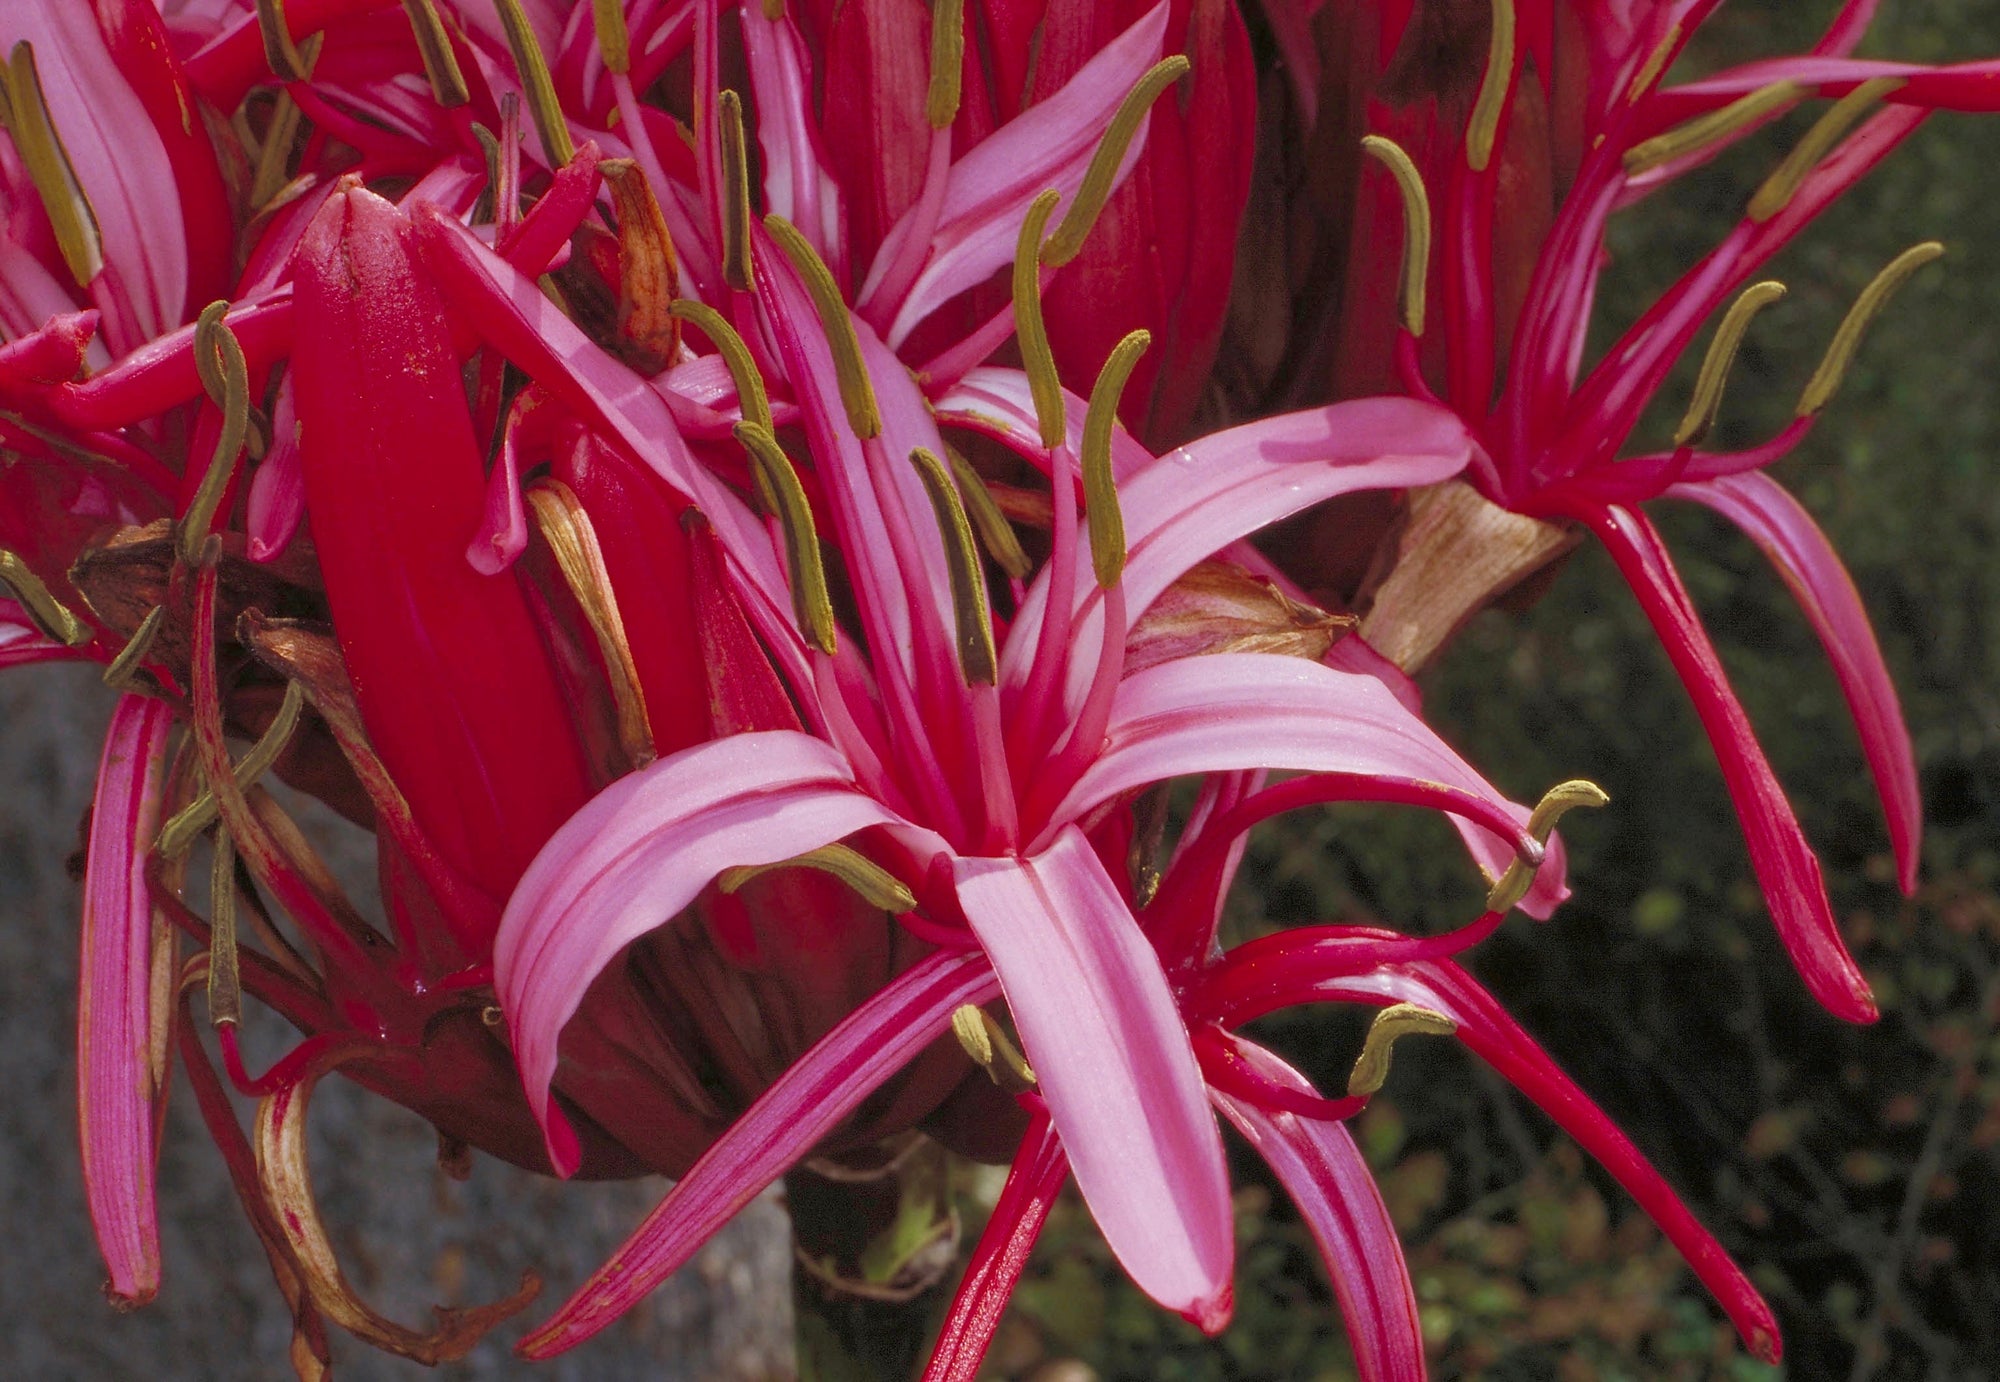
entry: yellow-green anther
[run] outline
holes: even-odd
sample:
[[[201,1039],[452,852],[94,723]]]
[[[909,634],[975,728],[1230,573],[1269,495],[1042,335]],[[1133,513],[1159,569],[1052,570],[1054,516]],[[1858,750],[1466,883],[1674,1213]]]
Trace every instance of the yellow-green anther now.
[[[90,642],[94,635],[91,629],[55,597],[21,557],[12,551],[0,548],[0,581],[12,590],[16,598],[39,627],[51,637],[69,647],[77,647]]]
[[[1053,450],[1066,438],[1066,419],[1061,385],[1044,325],[1041,307],[1039,274],[1043,232],[1061,193],[1051,188],[1036,197],[1025,216],[1018,240],[1012,275],[1012,297],[1017,341],[1030,384],[1042,445]]]
[[[249,197],[249,205],[255,211],[261,211],[271,199],[285,188],[288,178],[288,165],[303,113],[285,90],[279,90],[258,156]],[[324,40],[324,33],[316,33],[308,38],[301,51],[301,62],[308,75],[315,65]]]
[[[197,321],[194,343],[198,366],[206,359],[211,369],[202,371],[203,382],[222,413],[222,425],[209,466],[178,525],[181,559],[193,565],[213,524],[217,510],[243,449],[249,426],[249,388],[246,363],[236,338],[223,319],[229,304],[218,300],[204,309]]]
[[[1558,784],[1546,793],[1534,809],[1526,826],[1527,833],[1538,843],[1545,845],[1556,824],[1565,813],[1577,807],[1601,808],[1609,802],[1609,796],[1588,780],[1572,780]],[[1489,893],[1485,907],[1492,912],[1505,912],[1518,904],[1532,885],[1540,864],[1516,857]]]
[[[1677,21],[1670,25],[1660,42],[1651,52],[1636,74],[1625,98],[1628,103],[1635,103],[1649,93],[1664,73],[1668,62],[1680,45],[1682,25]]]
[[[1515,63],[1516,17],[1512,0],[1492,0],[1492,21],[1487,64],[1467,129],[1466,148],[1468,163],[1473,171],[1483,172],[1489,165],[1498,134],[1499,124],[1512,81]]]
[[[1185,55],[1173,55],[1156,64],[1137,82],[1119,106],[1092,156],[1082,181],[1055,232],[1040,247],[1040,263],[1051,268],[1061,267],[1077,255],[1109,196],[1125,154],[1155,100],[1192,68]]]
[[[762,0],[762,12],[765,19],[774,22],[785,18],[786,6],[785,0]]]
[[[721,174],[723,185],[723,275],[728,286],[738,291],[748,291],[751,285],[752,268],[749,235],[751,213],[746,141],[740,98],[734,90],[724,90],[719,96]]]
[[[814,521],[804,489],[790,460],[771,433],[754,423],[740,422],[733,432],[761,474],[785,539],[795,613],[802,631],[817,648],[830,655],[836,651],[835,623]]]
[[[953,1033],[970,1059],[984,1070],[996,1085],[1011,1092],[1022,1092],[1036,1088],[1036,1077],[1023,1056],[1002,1027],[982,1009],[972,1004],[964,1004],[954,1011],[951,1022]]]
[[[164,607],[155,605],[147,614],[121,650],[106,667],[102,675],[103,684],[117,690],[124,690],[129,686],[157,635],[164,619]]]
[[[1137,362],[1151,343],[1150,333],[1142,329],[1131,332],[1114,347],[1093,387],[1083,429],[1080,463],[1094,572],[1101,588],[1109,589],[1120,581],[1126,557],[1126,542],[1121,507],[1117,496],[1112,458],[1112,437],[1121,395]]]
[[[101,236],[95,212],[82,188],[46,106],[31,45],[24,40],[13,47],[7,67],[7,127],[46,212],[64,262],[78,286],[87,286],[104,269]]]
[[[855,435],[864,441],[881,433],[880,413],[849,312],[829,269],[801,232],[785,219],[774,215],[764,218],[767,231],[798,272],[816,307],[823,333],[832,354],[844,407]]]
[[[1900,78],[1876,78],[1861,83],[1827,110],[1754,193],[1746,209],[1749,220],[1761,224],[1780,212],[1791,202],[1805,179],[1858,119],[1880,100],[1906,84]]]
[[[275,762],[283,752],[296,728],[304,700],[302,683],[288,682],[277,713],[263,735],[234,767],[232,774],[239,789],[246,792]],[[218,818],[218,806],[212,790],[205,791],[169,820],[162,829],[156,845],[158,852],[170,859],[177,858],[187,851],[201,832]]]
[[[493,0],[501,21],[544,152],[552,168],[565,165],[574,157],[574,147],[553,86],[546,60],[538,41],[521,8],[520,0]]]
[[[962,674],[968,685],[993,685],[997,678],[997,660],[983,569],[969,519],[945,465],[933,452],[919,446],[909,456],[928,493],[943,540],[954,607],[958,649]]]
[[[1363,149],[1383,164],[1395,179],[1403,201],[1404,239],[1400,301],[1405,328],[1415,337],[1422,337],[1425,323],[1427,282],[1431,251],[1432,225],[1425,186],[1417,168],[1404,150],[1389,138],[1371,134],[1362,138]]]
[[[851,888],[871,906],[887,912],[902,913],[914,910],[917,904],[914,894],[896,877],[854,849],[844,844],[833,843],[788,859],[765,865],[733,867],[722,872],[717,879],[721,892],[732,894],[754,879],[780,869],[809,868],[832,875]]]
[[[1944,255],[1943,243],[1927,240],[1909,248],[1884,267],[1859,295],[1835,333],[1821,361],[1805,387],[1795,411],[1798,418],[1810,417],[1822,410],[1838,390],[1871,321],[1914,272]]]
[[[1409,1035],[1453,1035],[1457,1029],[1455,1021],[1445,1015],[1408,1003],[1399,1003],[1380,1011],[1372,1022],[1349,1078],[1347,1092],[1350,1097],[1367,1097],[1381,1090],[1389,1072],[1394,1044],[1399,1038]]]
[[[267,62],[272,72],[283,81],[302,81],[308,78],[310,69],[292,38],[286,19],[284,0],[256,0],[256,11]]]
[[[630,40],[622,0],[592,0],[596,36],[605,67],[615,75],[628,75],[630,68]]]
[[[1788,79],[1773,82],[1717,110],[1695,118],[1631,147],[1622,158],[1626,174],[1635,176],[1709,148],[1755,122],[1774,115],[1803,99],[1808,90],[1799,83]]]
[[[431,0],[403,0],[403,5],[417,43],[427,79],[439,104],[446,107],[457,107],[469,102],[469,91],[453,50],[449,36]]]
[[[949,128],[955,120],[961,99],[961,72],[964,51],[963,0],[938,0],[933,12],[930,58],[930,75],[926,106],[927,121],[933,130],[941,131]]]
[[[769,432],[774,430],[765,383],[745,343],[729,321],[721,313],[697,300],[684,298],[674,300],[669,309],[673,316],[694,326],[707,336],[723,358],[737,391],[740,411],[744,419]]]
[[[590,517],[572,491],[558,480],[544,477],[526,488],[524,498],[542,536],[596,641],[613,700],[620,747],[632,764],[642,766],[653,761],[657,754],[642,687],[610,577]]]
[[[962,502],[972,525],[987,553],[1011,578],[1024,579],[1032,569],[1032,565],[1009,521],[996,504],[983,479],[961,453],[947,444],[946,451]]]
[[[234,851],[228,831],[219,829],[214,842],[211,875],[211,925],[207,973],[207,1004],[211,1021],[215,1026],[234,1025],[240,1021],[240,976],[237,941]]]
[[[1723,317],[1704,357],[1687,410],[1672,440],[1676,448],[1694,445],[1706,437],[1717,416],[1730,370],[1749,324],[1762,309],[1787,295],[1784,284],[1768,279],[1750,286],[1734,301]]]

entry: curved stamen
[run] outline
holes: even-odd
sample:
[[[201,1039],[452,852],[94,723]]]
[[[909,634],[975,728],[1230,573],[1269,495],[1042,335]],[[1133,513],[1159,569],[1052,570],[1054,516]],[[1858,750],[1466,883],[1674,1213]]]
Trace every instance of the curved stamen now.
[[[620,747],[634,767],[650,763],[657,755],[642,685],[594,525],[575,494],[558,480],[544,478],[528,488],[525,495],[540,532],[595,637],[613,697]]]
[[[284,0],[255,0],[256,15],[267,63],[274,75],[284,81],[302,81],[308,79],[310,66],[303,58],[292,37],[285,11]]]
[[[47,587],[19,555],[6,549],[0,549],[0,581],[13,590],[20,603],[43,632],[70,648],[79,647],[90,642],[95,636],[91,628],[50,592]]]
[[[1719,109],[1693,119],[1633,146],[1624,154],[1623,163],[1627,176],[1636,176],[1714,146],[1753,123],[1779,113],[1804,98],[1808,90],[1798,82],[1789,79],[1773,82]]]
[[[222,411],[222,424],[209,466],[178,524],[179,551],[183,561],[194,563],[215,519],[217,509],[237,467],[249,430],[249,391],[246,358],[233,332],[223,319],[231,304],[218,300],[203,310],[197,322],[194,344],[198,372],[213,402]]]
[[[232,772],[238,791],[245,793],[283,752],[296,728],[305,697],[301,682],[288,680],[279,709],[263,735],[235,766]],[[212,789],[208,789],[171,818],[162,829],[155,846],[159,853],[169,859],[177,858],[192,846],[195,839],[218,817],[218,804]]]
[[[765,217],[765,228],[796,269],[815,306],[836,370],[842,400],[855,436],[865,442],[881,433],[880,414],[852,321],[830,270],[798,229],[783,218],[773,215]]]
[[[1086,516],[1095,574],[1101,588],[1109,589],[1120,581],[1127,554],[1125,534],[1111,457],[1111,440],[1121,394],[1137,362],[1150,345],[1151,333],[1142,329],[1131,332],[1114,347],[1093,388],[1082,433],[1081,470],[1087,505]]]
[[[521,8],[520,0],[493,0],[520,78],[527,103],[550,168],[559,167],[571,161],[575,151],[540,45]]]
[[[926,118],[933,131],[945,131],[954,123],[961,99],[961,71],[964,53],[963,0],[938,0],[932,16],[930,75],[926,104]]]
[[[751,213],[746,145],[740,96],[733,90],[725,90],[719,95],[722,199],[723,275],[729,287],[738,291],[748,291],[751,285],[751,265],[749,231]]]
[[[1040,299],[1039,254],[1044,250],[1042,234],[1061,194],[1053,188],[1038,195],[1028,208],[1018,240],[1012,275],[1012,290],[1016,335],[1030,385],[1042,444],[1052,450],[1062,444],[1066,435],[1066,420],[1061,385],[1044,324]]]
[[[1824,408],[1838,390],[1870,322],[1913,272],[1943,256],[1944,246],[1938,241],[1925,241],[1911,247],[1885,266],[1862,291],[1835,333],[1822,360],[1803,391],[1795,412],[1798,418],[1812,417]]]
[[[1428,198],[1422,177],[1405,151],[1386,137],[1370,134],[1361,140],[1364,150],[1384,164],[1397,183],[1404,205],[1404,246],[1402,264],[1401,305],[1405,328],[1412,337],[1421,337],[1424,330],[1432,228]]]
[[[1386,1080],[1391,1064],[1394,1043],[1403,1036],[1419,1034],[1448,1036],[1457,1032],[1457,1024],[1449,1017],[1411,1003],[1397,1003],[1380,1011],[1373,1021],[1349,1077],[1347,1089],[1349,1097],[1366,1097],[1378,1092]]]
[[[1607,794],[1588,780],[1571,780],[1557,785],[1546,792],[1531,814],[1526,828],[1528,833],[1537,843],[1545,845],[1560,818],[1570,810],[1579,807],[1601,808],[1610,801]],[[1486,904],[1487,912],[1506,912],[1519,903],[1529,890],[1542,861],[1517,857],[1490,891]]]
[[[997,1086],[1012,1093],[1020,1093],[1036,1089],[1038,1083],[1032,1069],[1019,1049],[998,1022],[982,1008],[972,1004],[964,1004],[954,1011],[951,1021],[952,1031],[967,1055],[984,1070]]]
[[[770,497],[785,540],[795,614],[803,633],[820,650],[830,655],[837,649],[834,618],[812,512],[799,477],[772,433],[748,421],[737,424],[733,433],[751,457],[762,480],[763,492]]]
[[[1173,55],[1159,62],[1138,80],[1119,106],[1092,156],[1082,181],[1055,233],[1040,248],[1040,264],[1050,268],[1061,267],[1076,256],[1112,191],[1113,184],[1132,141],[1156,98],[1192,69],[1185,55]]]
[[[1487,65],[1467,128],[1466,151],[1469,166],[1476,172],[1484,172],[1489,165],[1498,134],[1498,127],[1512,83],[1515,64],[1516,17],[1512,0],[1492,0],[1492,22]]]
[[[892,874],[850,846],[834,843],[773,864],[731,867],[718,876],[717,883],[723,893],[731,895],[756,878],[778,870],[790,868],[809,868],[832,875],[848,886],[872,906],[889,913],[899,914],[914,911],[918,902],[910,889]]]
[[[4,122],[46,212],[64,262],[79,286],[88,285],[104,268],[101,236],[95,212],[82,188],[44,99],[31,44],[24,40],[15,44],[4,72]]]
[[[1790,203],[1805,179],[1856,121],[1883,98],[1906,84],[1899,78],[1875,78],[1861,83],[1827,110],[1751,197],[1746,214],[1751,222],[1761,224],[1780,212]]]
[[[722,357],[737,390],[738,406],[744,421],[755,424],[768,433],[774,430],[767,389],[748,347],[729,321],[720,312],[694,299],[682,298],[671,303],[668,310],[676,318],[692,324],[704,334]]]
[[[962,675],[968,685],[993,685],[997,679],[997,661],[984,576],[970,521],[944,464],[926,448],[914,448],[909,456],[930,498],[943,539],[955,616],[958,651]]]
[[[452,48],[449,36],[431,0],[403,0],[403,5],[417,43],[427,79],[439,104],[448,109],[468,104],[470,97],[469,90]]]
[[[1752,319],[1764,308],[1785,296],[1786,286],[1774,280],[1767,280],[1748,287],[1728,309],[1711,342],[1700,369],[1689,406],[1672,440],[1676,448],[1692,447],[1706,437],[1716,419],[1729,372]]]
[[[1009,521],[996,502],[983,479],[964,456],[947,443],[945,448],[961,501],[985,551],[1006,574],[1016,580],[1026,579],[1033,567]]]
[[[130,686],[159,631],[164,621],[164,606],[155,605],[147,614],[125,645],[106,667],[102,675],[103,683],[115,690],[125,690]]]

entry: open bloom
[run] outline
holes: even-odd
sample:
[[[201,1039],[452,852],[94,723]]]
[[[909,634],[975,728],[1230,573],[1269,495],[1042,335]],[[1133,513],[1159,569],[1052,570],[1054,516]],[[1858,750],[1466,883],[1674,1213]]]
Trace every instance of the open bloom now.
[[[1757,269],[1938,109],[1989,109],[2000,102],[2000,68],[1990,62],[1936,68],[1849,59],[1874,5],[1847,3],[1811,54],[1744,65],[1685,85],[1662,82],[1713,3],[1596,7],[1494,0],[1454,43],[1430,43],[1445,6],[1335,7],[1363,41],[1346,52],[1341,84],[1367,153],[1353,164],[1356,212],[1346,296],[1330,348],[1335,392],[1399,385],[1456,410],[1480,442],[1465,479],[1484,500],[1441,492],[1423,503],[1538,563],[1563,549],[1563,524],[1601,539],[1652,622],[1714,745],[1774,921],[1811,992],[1836,1015],[1867,1021],[1876,1007],[1832,920],[1819,868],[1643,503],[1660,497],[1703,504],[1742,528],[1771,559],[1828,650],[1883,802],[1903,887],[1914,887],[1921,821],[1913,759],[1893,688],[1856,592],[1824,536],[1799,504],[1760,471],[1801,444],[1832,397],[1872,314],[1940,246],[1921,244],[1894,261],[1862,295],[1802,393],[1795,422],[1767,443],[1737,454],[1704,449],[1734,352],[1755,313],[1783,294],[1780,284],[1747,284]],[[1591,365],[1583,357],[1610,215],[1644,200],[1783,112],[1817,98],[1832,102],[1753,195],[1739,223]],[[1719,326],[1671,451],[1621,458],[1634,428],[1702,324],[1742,289]],[[1398,610],[1380,610],[1362,629],[1379,642],[1396,643]],[[1435,561],[1465,568],[1473,551],[1438,549]],[[1420,638],[1405,649],[1421,659],[1437,642]],[[1350,118],[1322,103],[1321,121]],[[1412,533],[1446,526],[1415,518]]]

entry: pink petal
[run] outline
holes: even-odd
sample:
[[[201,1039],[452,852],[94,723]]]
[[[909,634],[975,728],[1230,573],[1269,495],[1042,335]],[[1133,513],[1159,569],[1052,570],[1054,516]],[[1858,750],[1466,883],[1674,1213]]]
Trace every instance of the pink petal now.
[[[1087,819],[1096,808],[1137,788],[1179,776],[1254,768],[1337,774],[1369,781],[1442,785],[1464,794],[1467,814],[1485,807],[1488,825],[1471,833],[1486,841],[1480,862],[1497,875],[1517,854],[1504,822],[1527,820],[1527,809],[1509,802],[1373,678],[1339,671],[1301,659],[1259,654],[1218,654],[1161,664],[1128,677],[1119,687],[1101,753],[1050,816],[1057,823]]]
[[[544,1130],[552,1163],[566,1175],[577,1166],[578,1148],[573,1132],[548,1099],[560,1034],[591,983],[629,942],[670,921],[729,866],[772,864],[822,846],[871,825],[896,823],[893,815],[855,789],[846,760],[823,742],[790,730],[738,735],[674,754],[617,781],[586,804],[553,836],[524,874],[502,918],[495,945],[495,987],[509,1022],[528,1100]]]
[[[1375,1179],[1343,1123],[1303,1118],[1293,1113],[1267,1109],[1213,1090],[1214,1102],[1279,1176],[1318,1244],[1337,1295],[1362,1382],[1420,1382],[1426,1375],[1421,1325],[1404,1254]],[[1317,1095],[1310,1082],[1270,1052],[1241,1038],[1223,1034],[1237,1055],[1266,1076],[1302,1094]]]
[[[272,437],[270,449],[252,477],[247,505],[248,553],[253,561],[270,561],[282,553],[295,535],[304,517],[305,485],[292,375],[289,370],[280,382],[272,416]]]
[[[974,1249],[940,1332],[921,1382],[973,1382],[1007,1304],[1068,1173],[1068,1161],[1045,1111],[1033,1117],[993,1212]]]
[[[1114,1253],[1141,1290],[1213,1334],[1229,1319],[1233,1223],[1221,1142],[1189,1040],[1159,963],[1124,900],[1081,831],[1069,826],[1031,859],[954,859],[959,902],[995,969],[1082,1193]]]
[[[1700,503],[1732,521],[1761,548],[1777,568],[1819,638],[1832,664],[1854,719],[1884,807],[1903,891],[1911,894],[1916,886],[1922,823],[1921,801],[1912,748],[1895,690],[1856,588],[1827,538],[1800,503],[1767,475],[1751,473],[1671,486],[1666,496]]]
[[[1402,940],[1391,933],[1357,928],[1320,928],[1284,933],[1236,948],[1210,976],[1199,1009],[1234,1026],[1280,1007],[1319,1002],[1414,1003],[1453,1018],[1461,1042],[1532,1100],[1609,1170],[1656,1223],[1718,1299],[1752,1352],[1767,1362],[1777,1362],[1781,1348],[1775,1317],[1749,1280],[1632,1143],[1464,969],[1448,961],[1376,966],[1370,952],[1384,940]]]
[[[107,732],[93,810],[83,899],[82,968],[78,1015],[79,1123],[86,1191],[96,1236],[110,1272],[109,1290],[121,1300],[140,1305],[155,1295],[161,1278],[155,1194],[157,1084],[153,1067],[153,908],[146,878],[147,863],[158,828],[173,713],[167,702],[127,694],[120,699]]]
[[[977,144],[951,167],[928,257],[885,336],[889,346],[898,347],[922,319],[957,294],[984,282],[999,268],[1012,263],[1023,217],[1035,196],[1052,187],[1069,199],[1080,185],[1089,162],[1120,101],[1159,57],[1168,19],[1168,4],[1156,5],[1080,69],[1069,83]],[[1129,147],[1119,173],[1122,178],[1144,147],[1144,129]],[[893,251],[901,238],[893,227],[884,240],[885,251]],[[869,271],[870,286],[884,274],[880,262]],[[870,306],[866,289],[860,307]]]
[[[687,1260],[723,1224],[837,1126],[845,1116],[949,1027],[951,1014],[963,1005],[991,1002],[998,986],[984,957],[974,954],[935,954],[899,976],[805,1054],[712,1146],[616,1253],[519,1349],[526,1358],[544,1358],[568,1349],[601,1331]]]
[[[1695,706],[1714,749],[1744,831],[1754,869],[1778,931],[1810,991],[1831,1012],[1849,1021],[1874,1021],[1879,1013],[1867,984],[1847,950],[1833,918],[1818,863],[1777,780],[1656,530],[1642,513],[1614,506],[1601,509],[1578,508],[1573,515],[1590,525],[1611,554],[1648,617]]]

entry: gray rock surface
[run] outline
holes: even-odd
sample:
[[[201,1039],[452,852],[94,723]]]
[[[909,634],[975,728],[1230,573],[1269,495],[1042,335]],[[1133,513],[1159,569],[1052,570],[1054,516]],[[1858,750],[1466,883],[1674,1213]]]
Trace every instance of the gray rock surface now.
[[[184,1084],[177,1078],[159,1170],[165,1284],[156,1302],[133,1314],[114,1313],[99,1291],[105,1274],[90,1233],[78,1164],[74,1042],[78,889],[65,869],[93,783],[99,742],[112,699],[88,665],[15,669],[0,675],[0,1081],[0,1237],[0,1377],[27,1379],[274,1379],[288,1376],[289,1318]],[[664,1191],[664,1182],[566,1186],[478,1157],[469,1182],[453,1182],[435,1167],[435,1136],[415,1117],[336,1079],[321,1084],[312,1118],[314,1181],[348,1276],[380,1311],[415,1327],[427,1324],[431,1302],[471,1304],[507,1293],[530,1266],[546,1278],[545,1296],[524,1318],[535,1322],[611,1250]],[[507,1351],[526,1325],[505,1326],[464,1361],[432,1371],[379,1353],[333,1330],[338,1379],[495,1378],[751,1382],[792,1376],[788,1230],[782,1209],[769,1197],[756,1203],[681,1273],[607,1334],[560,1360],[529,1366]],[[347,877],[368,876],[370,844],[363,832],[323,821],[317,836]]]

